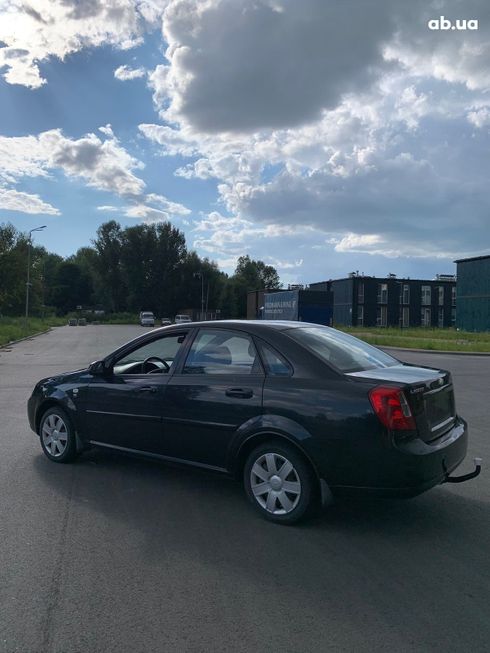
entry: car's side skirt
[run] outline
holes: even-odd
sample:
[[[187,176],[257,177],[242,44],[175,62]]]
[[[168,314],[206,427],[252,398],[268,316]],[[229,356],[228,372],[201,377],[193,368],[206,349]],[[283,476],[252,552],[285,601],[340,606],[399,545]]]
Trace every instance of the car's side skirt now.
[[[130,448],[105,443],[93,440],[89,440],[89,443],[95,446],[112,449],[145,457],[149,457],[154,459],[188,465],[228,474],[229,472],[226,468],[220,467],[174,457],[167,456]]]

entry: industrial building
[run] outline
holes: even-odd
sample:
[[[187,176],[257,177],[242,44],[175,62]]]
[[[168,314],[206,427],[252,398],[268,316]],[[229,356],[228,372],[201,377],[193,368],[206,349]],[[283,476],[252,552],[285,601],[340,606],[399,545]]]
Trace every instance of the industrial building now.
[[[485,331],[490,330],[490,255],[456,260],[458,281],[457,288],[457,311],[456,326],[460,329],[470,331]]]
[[[290,286],[288,290],[268,290],[252,291],[248,293],[247,302],[247,319],[255,319],[296,320],[327,325],[331,325],[333,309],[333,295],[331,291],[320,291],[306,290],[298,286]]]
[[[425,280],[398,278],[393,274],[383,277],[372,277],[353,272],[345,278],[313,283],[309,285],[310,290],[326,291],[330,289],[333,293],[333,325],[358,326],[403,327],[448,327],[455,326],[456,314],[456,277],[452,275],[437,275],[436,279]]]
[[[332,325],[333,303],[333,293],[330,291],[302,290],[287,290],[270,294],[266,293],[264,296],[264,305],[262,313],[263,319],[295,320],[326,325]]]

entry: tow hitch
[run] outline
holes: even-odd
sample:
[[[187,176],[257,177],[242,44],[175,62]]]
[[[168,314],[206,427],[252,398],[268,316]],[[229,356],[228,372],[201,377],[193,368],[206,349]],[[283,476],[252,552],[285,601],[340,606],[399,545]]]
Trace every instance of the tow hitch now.
[[[457,483],[464,482],[471,479],[476,477],[481,473],[481,468],[482,458],[474,458],[475,467],[474,471],[464,475],[455,477],[451,477],[447,472],[446,466],[443,460],[443,468],[446,476],[443,482],[453,483]]]

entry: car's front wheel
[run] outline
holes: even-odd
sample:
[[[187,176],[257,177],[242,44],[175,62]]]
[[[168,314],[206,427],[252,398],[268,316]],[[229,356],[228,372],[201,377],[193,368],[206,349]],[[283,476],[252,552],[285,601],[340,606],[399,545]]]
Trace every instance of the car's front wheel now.
[[[45,412],[41,419],[39,431],[40,439],[42,448],[46,456],[52,461],[62,463],[68,463],[73,461],[77,454],[75,431],[68,416],[61,408],[53,407]]]
[[[259,512],[266,518],[275,522],[289,524],[297,522],[305,515],[312,501],[314,485],[312,472],[308,464],[301,455],[293,447],[277,442],[271,442],[259,446],[251,452],[247,459],[244,469],[244,485],[248,498]]]

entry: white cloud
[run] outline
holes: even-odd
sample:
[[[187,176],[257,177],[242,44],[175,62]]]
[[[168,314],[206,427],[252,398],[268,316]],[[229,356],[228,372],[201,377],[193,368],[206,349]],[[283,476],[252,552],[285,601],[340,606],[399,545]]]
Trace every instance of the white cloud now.
[[[48,172],[46,168],[49,155],[36,136],[14,137],[10,137],[0,136],[0,180],[11,183],[22,177],[31,177],[48,176]]]
[[[5,44],[0,50],[0,68],[6,68],[5,79],[9,84],[19,84],[37,89],[48,81],[42,75],[39,65],[53,57],[63,60],[68,55],[85,48],[109,45],[125,50],[142,43],[145,30],[155,28],[165,6],[165,2],[125,0],[12,0],[0,6],[0,43]]]
[[[156,106],[165,120],[208,133],[251,132],[264,129],[293,128],[318,120],[325,111],[335,109],[346,95],[368,91],[390,71],[397,70],[416,78],[420,76],[465,84],[470,89],[489,90],[490,72],[487,64],[490,54],[488,17],[490,12],[487,0],[441,0],[436,3],[400,0],[383,3],[373,0],[352,3],[305,0],[299,3],[294,0],[237,0],[230,2],[219,0],[170,0],[163,16],[163,35],[167,44],[166,63],[159,64],[149,76]],[[478,32],[435,33],[426,26],[435,12],[456,16],[462,13],[479,16],[481,27]],[[424,99],[405,94],[400,103],[421,104]]]
[[[236,252],[248,238],[261,239],[267,225],[304,225],[336,240],[329,246],[340,254],[365,253],[387,256],[463,255],[476,250],[486,236],[490,204],[486,190],[490,167],[487,153],[490,141],[484,129],[476,138],[474,128],[490,125],[487,92],[490,88],[488,57],[490,40],[487,26],[476,32],[449,34],[431,32],[426,25],[433,13],[477,15],[482,26],[490,7],[481,0],[471,0],[468,5],[446,0],[434,4],[421,2],[356,3],[354,19],[351,4],[308,1],[305,6],[285,0],[229,3],[217,1],[172,0],[164,15],[164,33],[168,43],[167,62],[157,67],[149,78],[160,114],[169,125],[141,125],[139,130],[168,156],[178,155],[193,158],[176,168],[175,175],[185,179],[217,180],[219,203],[240,222],[195,241],[208,252]],[[360,42],[360,51],[353,52],[350,28],[343,23],[348,11]],[[461,222],[472,226],[461,232]],[[328,59],[331,45],[336,57]],[[339,33],[328,38],[334,28]]]
[[[314,230],[310,228],[301,226],[275,224],[255,225],[251,222],[237,217],[227,217],[214,210],[195,223],[193,233],[198,235],[194,237],[193,246],[219,257],[234,255],[236,257],[246,252],[248,248],[258,251],[258,243],[264,243],[264,253],[261,257],[276,261],[279,267],[287,268],[301,266],[303,261],[282,261],[278,259],[272,259],[269,253],[270,244],[266,246],[265,242],[286,242],[292,238],[298,238],[298,236],[311,234]],[[257,258],[257,255],[253,254],[253,258]]]
[[[485,106],[477,108],[468,112],[468,121],[475,126],[479,128],[490,125],[490,108]]]
[[[143,201],[129,205],[124,208],[123,212],[126,217],[138,218],[146,222],[157,222],[170,219],[173,217],[189,215],[191,213],[189,209],[181,204],[169,201],[168,199],[158,194],[151,193],[144,196]]]
[[[98,130],[102,133],[110,138],[114,138],[114,132],[113,132],[111,124],[110,125],[109,123],[104,126],[99,127]]]
[[[125,216],[146,219],[169,219],[174,216],[184,216],[190,213],[189,209],[158,194],[147,192],[145,182],[136,173],[144,168],[143,163],[128,153],[114,136],[111,126],[107,125],[98,129],[107,137],[103,140],[91,132],[78,139],[69,139],[59,129],[42,132],[38,136],[18,137],[0,137],[0,181],[3,185],[16,183],[26,177],[49,177],[51,171],[61,170],[67,177],[84,181],[90,187],[112,193],[124,199],[128,203],[121,209],[109,204],[96,207],[101,211],[121,211]],[[38,204],[33,200],[29,203],[26,198],[17,198],[17,191],[4,189],[3,193],[12,193],[6,196],[11,205],[14,201],[19,211],[24,204],[27,208],[26,212],[33,212],[28,208],[34,206],[48,208],[37,196],[28,196],[37,198]]]
[[[119,210],[118,207],[111,205],[102,205],[96,207],[98,211],[107,212],[115,212]]]
[[[274,266],[278,271],[300,268],[303,266],[304,259],[291,260],[291,261],[287,260],[283,260],[268,256],[267,259],[267,263]]]
[[[224,2],[220,0],[172,0],[164,11],[163,34],[168,46],[166,53],[168,64],[157,66],[151,79],[155,94],[155,101],[165,119],[183,121],[202,131],[212,132],[233,131],[251,131],[266,127],[277,128],[297,125],[319,118],[324,108],[335,108],[343,93],[366,88],[384,65],[380,44],[391,35],[394,27],[392,16],[385,6],[371,1],[357,3],[355,19],[349,3],[327,3],[322,0],[305,0],[300,3],[290,0],[270,0]]]
[[[181,131],[167,126],[145,123],[139,125],[139,129],[146,138],[157,143],[161,146],[161,153],[165,155],[174,156],[172,155],[193,156],[198,152],[198,145],[197,141],[190,138]]]
[[[114,76],[115,78],[121,81],[126,81],[144,77],[146,73],[145,69],[141,67],[140,68],[132,69],[125,65],[123,65],[114,70]]]
[[[113,138],[102,140],[94,134],[88,134],[78,139],[70,139],[64,136],[60,130],[50,130],[39,135],[39,142],[48,155],[47,168],[60,168],[68,177],[79,177],[85,180],[89,186],[102,190],[113,192],[125,196],[138,196],[144,191],[145,185],[144,181],[135,175],[133,171],[144,167],[142,163],[133,157]]]
[[[30,214],[40,214],[59,215],[61,212],[50,204],[45,202],[36,194],[31,194],[24,192],[20,192],[14,189],[10,189],[0,188],[0,209],[12,211],[17,211]]]
[[[375,246],[377,246],[383,242],[381,235],[371,234],[365,234],[361,235],[357,234],[349,233],[338,241],[334,240],[335,244],[335,250],[338,252],[344,252],[351,251],[355,252],[364,251],[362,252],[368,251]]]

